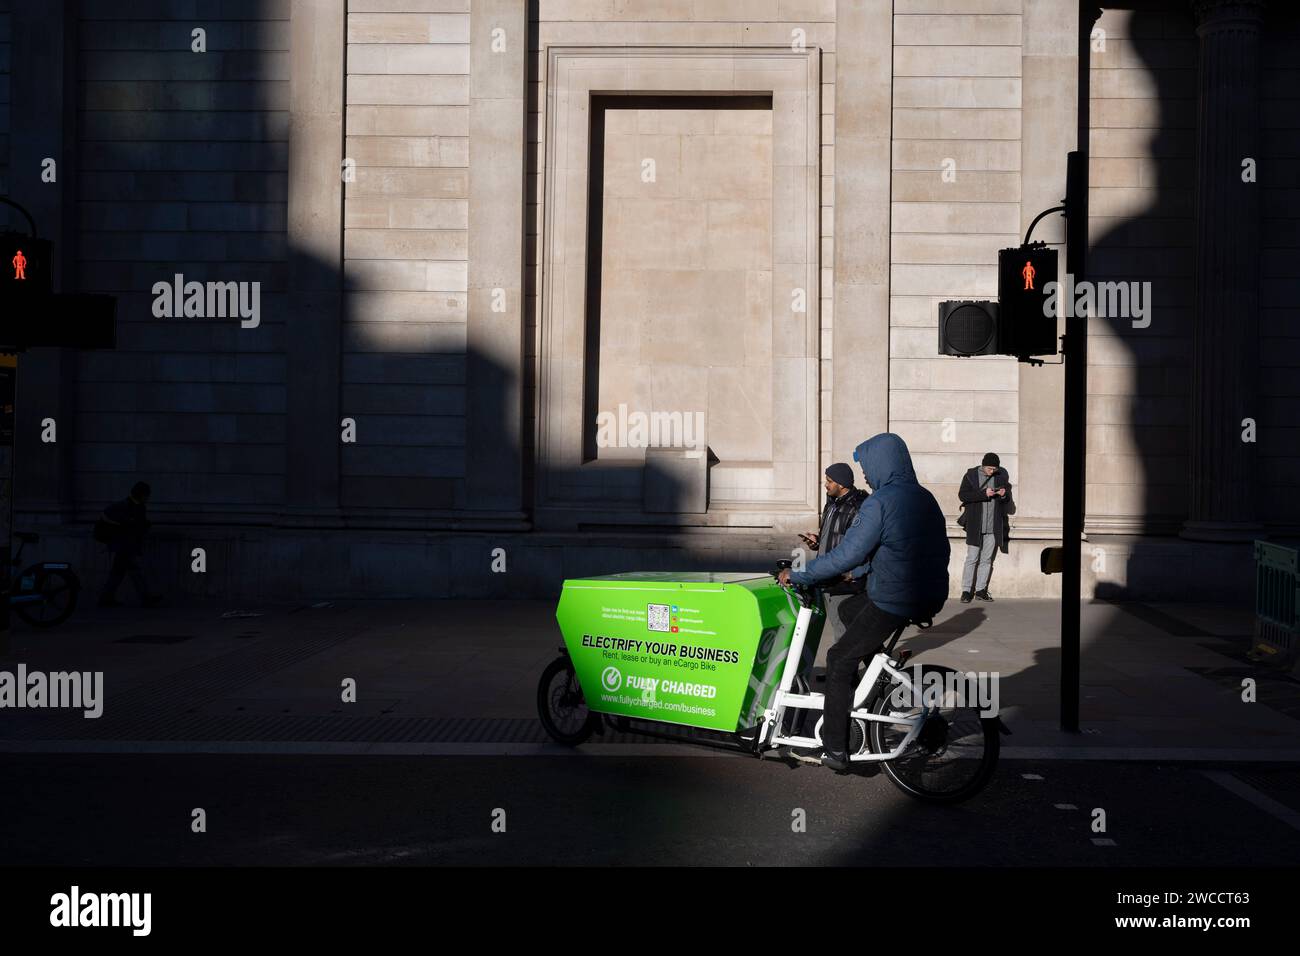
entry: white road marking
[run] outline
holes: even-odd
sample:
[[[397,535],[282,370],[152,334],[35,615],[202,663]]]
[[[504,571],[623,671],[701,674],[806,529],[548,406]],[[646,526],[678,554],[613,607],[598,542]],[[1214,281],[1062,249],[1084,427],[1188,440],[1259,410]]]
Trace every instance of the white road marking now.
[[[0,753],[169,754],[229,754],[246,755],[269,754],[365,756],[427,756],[448,757],[471,756],[622,757],[728,757],[745,755],[723,749],[687,744],[662,743],[591,745],[571,749],[553,743],[428,742],[304,742],[282,741],[127,741],[105,740],[42,740],[38,741],[0,741]]]
[[[1226,789],[1295,829],[1300,830],[1300,813],[1266,795],[1230,773],[1223,771],[1203,771],[1204,775]]]
[[[1300,748],[1128,747],[1083,745],[1078,747],[1039,746],[1005,746],[1001,748],[1001,756],[1010,760],[1090,760],[1158,762],[1162,761],[1183,762],[1234,762],[1289,763],[1300,762]]]
[[[0,753],[44,753],[255,754],[441,756],[634,757],[749,756],[743,753],[691,743],[653,743],[587,744],[572,749],[550,743],[486,742],[217,741],[68,740],[0,740]],[[1077,747],[1003,747],[1000,754],[1004,760],[1231,763],[1300,763],[1300,749],[1150,748],[1085,746]],[[1027,780],[1043,780],[1040,774],[1021,774]],[[774,751],[767,751],[768,759],[779,759]]]

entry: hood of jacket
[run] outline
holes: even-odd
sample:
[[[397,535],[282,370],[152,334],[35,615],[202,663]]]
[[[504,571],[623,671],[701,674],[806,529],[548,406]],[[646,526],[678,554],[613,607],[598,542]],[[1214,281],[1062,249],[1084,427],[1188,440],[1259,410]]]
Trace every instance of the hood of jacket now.
[[[861,443],[854,452],[854,459],[862,466],[864,475],[872,490],[877,492],[890,484],[899,483],[916,484],[916,477],[908,449],[903,439],[895,433],[881,433]]]

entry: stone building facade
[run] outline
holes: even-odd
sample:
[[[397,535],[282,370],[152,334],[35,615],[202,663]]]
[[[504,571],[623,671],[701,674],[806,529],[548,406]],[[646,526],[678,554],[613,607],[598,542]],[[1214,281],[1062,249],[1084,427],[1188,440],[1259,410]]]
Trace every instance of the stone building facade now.
[[[75,553],[92,580],[101,564],[86,524],[139,476],[153,482],[158,572],[176,589],[211,595],[550,595],[564,575],[654,567],[764,567],[790,552],[820,506],[820,471],[874,432],[893,430],[909,441],[918,473],[948,511],[958,567],[957,482],[985,451],[998,451],[1017,488],[1012,548],[995,575],[995,594],[1050,596],[1060,581],[1038,573],[1038,550],[1061,539],[1062,367],[938,355],[938,303],[997,296],[997,250],[1018,244],[1031,220],[1064,196],[1067,152],[1088,152],[1088,280],[1145,287],[1145,316],[1089,321],[1085,594],[1241,596],[1249,585],[1249,539],[1300,533],[1300,70],[1300,15],[1292,5],[1258,0],[1136,0],[1103,8],[1066,0],[53,0],[38,10],[0,0],[0,179],[58,244],[60,288],[119,297],[118,349],[108,352],[31,351],[19,360],[18,526],[42,526],[48,549]],[[182,281],[259,283],[259,319],[156,315],[154,285]],[[1034,234],[1064,251],[1064,221],[1050,216]],[[209,555],[203,576],[189,569],[195,546]],[[58,421],[58,442],[40,440],[46,418]],[[60,175],[42,182],[42,160],[53,157]]]

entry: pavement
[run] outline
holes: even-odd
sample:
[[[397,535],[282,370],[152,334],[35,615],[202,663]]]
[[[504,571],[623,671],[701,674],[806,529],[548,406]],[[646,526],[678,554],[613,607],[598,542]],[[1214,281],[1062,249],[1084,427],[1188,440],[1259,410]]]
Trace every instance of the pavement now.
[[[63,627],[40,632],[16,623],[0,670],[103,672],[104,714],[92,720],[73,710],[0,709],[0,753],[186,753],[447,756],[716,756],[715,750],[610,733],[572,752],[548,742],[535,715],[536,682],[561,642],[550,601],[347,601],[231,607],[212,603],[160,608],[82,609]],[[1081,733],[1059,729],[1059,606],[1050,600],[1001,600],[991,604],[950,602],[927,632],[911,632],[904,642],[918,660],[997,674],[1003,720],[1013,733],[1003,740],[1003,757],[1012,760],[1107,760],[1300,763],[1300,681],[1247,658],[1253,619],[1248,609],[1211,605],[1086,603],[1082,609]],[[355,681],[355,702],[343,702],[343,687]]]

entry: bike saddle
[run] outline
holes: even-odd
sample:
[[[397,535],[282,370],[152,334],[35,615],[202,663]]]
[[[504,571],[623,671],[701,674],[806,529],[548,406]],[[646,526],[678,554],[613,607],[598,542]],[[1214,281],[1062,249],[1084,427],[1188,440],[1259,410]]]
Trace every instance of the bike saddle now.
[[[36,533],[28,532],[15,532],[13,536],[20,541],[26,543],[35,543],[39,541],[40,535]]]

